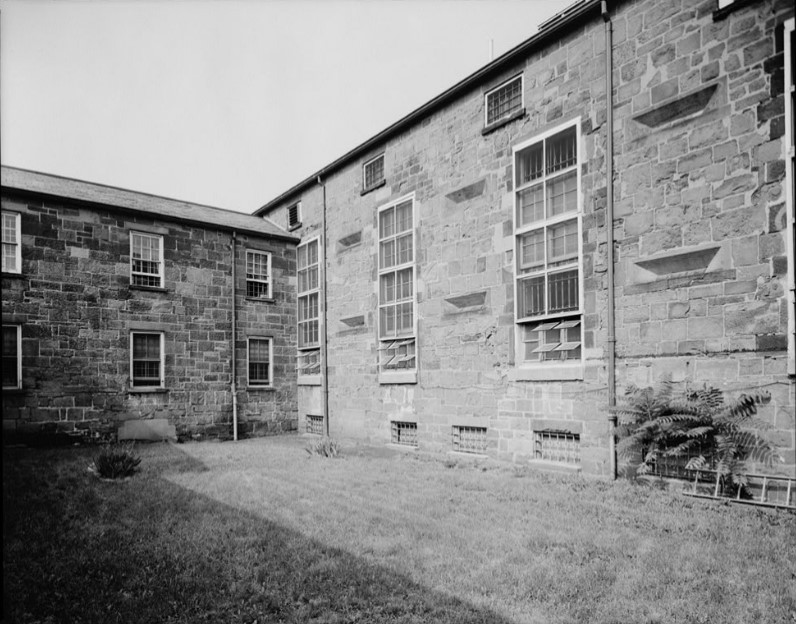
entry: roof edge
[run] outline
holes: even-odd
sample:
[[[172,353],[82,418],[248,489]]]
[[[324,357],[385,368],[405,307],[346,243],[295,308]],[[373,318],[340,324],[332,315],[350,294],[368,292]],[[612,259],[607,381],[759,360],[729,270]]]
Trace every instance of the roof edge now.
[[[251,213],[255,216],[266,214],[283,202],[299,193],[306,188],[315,184],[317,180],[337,170],[366,151],[406,128],[456,97],[482,79],[501,70],[505,66],[515,61],[516,57],[526,54],[530,50],[539,47],[548,40],[579,21],[588,17],[593,10],[601,8],[602,0],[580,0],[580,4],[576,3],[542,23],[538,32],[486,65],[477,70],[442,93],[419,107],[383,130],[352,149]]]

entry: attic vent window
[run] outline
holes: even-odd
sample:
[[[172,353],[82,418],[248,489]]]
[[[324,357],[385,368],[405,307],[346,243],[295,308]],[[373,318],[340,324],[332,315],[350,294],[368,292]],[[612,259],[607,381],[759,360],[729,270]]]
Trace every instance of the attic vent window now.
[[[385,182],[384,171],[384,154],[382,154],[367,162],[363,166],[363,191],[367,191],[376,188]]]
[[[301,226],[301,220],[300,201],[287,208],[289,209],[287,210],[288,216],[288,228],[293,229]]]
[[[523,107],[523,76],[519,75],[502,84],[494,89],[486,93],[486,127],[504,120],[521,111]]]

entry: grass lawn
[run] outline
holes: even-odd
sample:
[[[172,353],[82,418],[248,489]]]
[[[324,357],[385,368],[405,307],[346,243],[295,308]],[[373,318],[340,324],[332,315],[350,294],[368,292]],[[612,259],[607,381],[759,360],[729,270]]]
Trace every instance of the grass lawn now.
[[[433,459],[409,453],[374,453],[351,447],[338,459],[312,457],[305,452],[309,439],[285,437],[225,443],[157,444],[136,446],[142,460],[140,473],[123,482],[101,482],[86,470],[97,449],[79,447],[51,449],[3,449],[3,623],[274,622],[448,623],[453,624],[717,622],[723,624],[796,622],[796,515],[790,512],[703,501],[623,481],[611,483],[530,471],[519,467]]]

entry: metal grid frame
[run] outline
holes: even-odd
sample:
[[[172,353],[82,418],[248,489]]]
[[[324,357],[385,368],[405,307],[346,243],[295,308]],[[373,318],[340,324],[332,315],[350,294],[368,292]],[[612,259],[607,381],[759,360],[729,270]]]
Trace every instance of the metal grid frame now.
[[[324,417],[321,415],[306,414],[305,420],[306,424],[306,433],[318,435],[324,435]]]
[[[487,446],[487,427],[463,426],[458,426],[454,425],[452,428],[452,442],[454,451],[479,454],[486,452]]]
[[[541,460],[576,465],[580,465],[580,435],[566,431],[554,430],[534,431],[534,458]]]
[[[394,444],[416,447],[418,445],[417,430],[417,423],[400,421],[391,421],[391,442]]]

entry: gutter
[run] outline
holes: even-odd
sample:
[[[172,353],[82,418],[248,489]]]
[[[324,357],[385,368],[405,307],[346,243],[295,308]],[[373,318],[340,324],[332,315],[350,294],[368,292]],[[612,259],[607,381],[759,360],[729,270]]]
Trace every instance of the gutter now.
[[[231,242],[232,256],[231,268],[232,286],[232,309],[231,352],[232,356],[231,361],[231,372],[232,378],[231,383],[233,426],[233,440],[238,441],[238,422],[237,399],[236,374],[236,318],[237,314],[236,299],[236,266],[237,262],[236,257],[236,231],[233,229]]]
[[[601,12],[605,25],[606,105],[606,216],[606,243],[608,291],[607,311],[608,387],[609,429],[609,458],[611,479],[617,479],[616,434],[617,417],[614,410],[616,405],[615,356],[616,347],[615,324],[614,250],[614,235],[613,230],[614,216],[613,193],[613,116],[612,73],[613,69],[612,48],[612,25],[606,0],[601,1]]]
[[[581,4],[573,6],[542,24],[543,28],[536,34],[454,85],[444,92],[329,164],[255,211],[253,216],[260,216],[269,212],[287,200],[314,185],[319,178],[325,178],[348,163],[369,150],[385,142],[391,137],[401,132],[465,92],[480,85],[482,81],[505,69],[505,66],[523,57],[531,50],[540,46],[553,36],[570,34],[575,23],[589,16],[591,12],[602,5],[598,0],[581,0]]]

